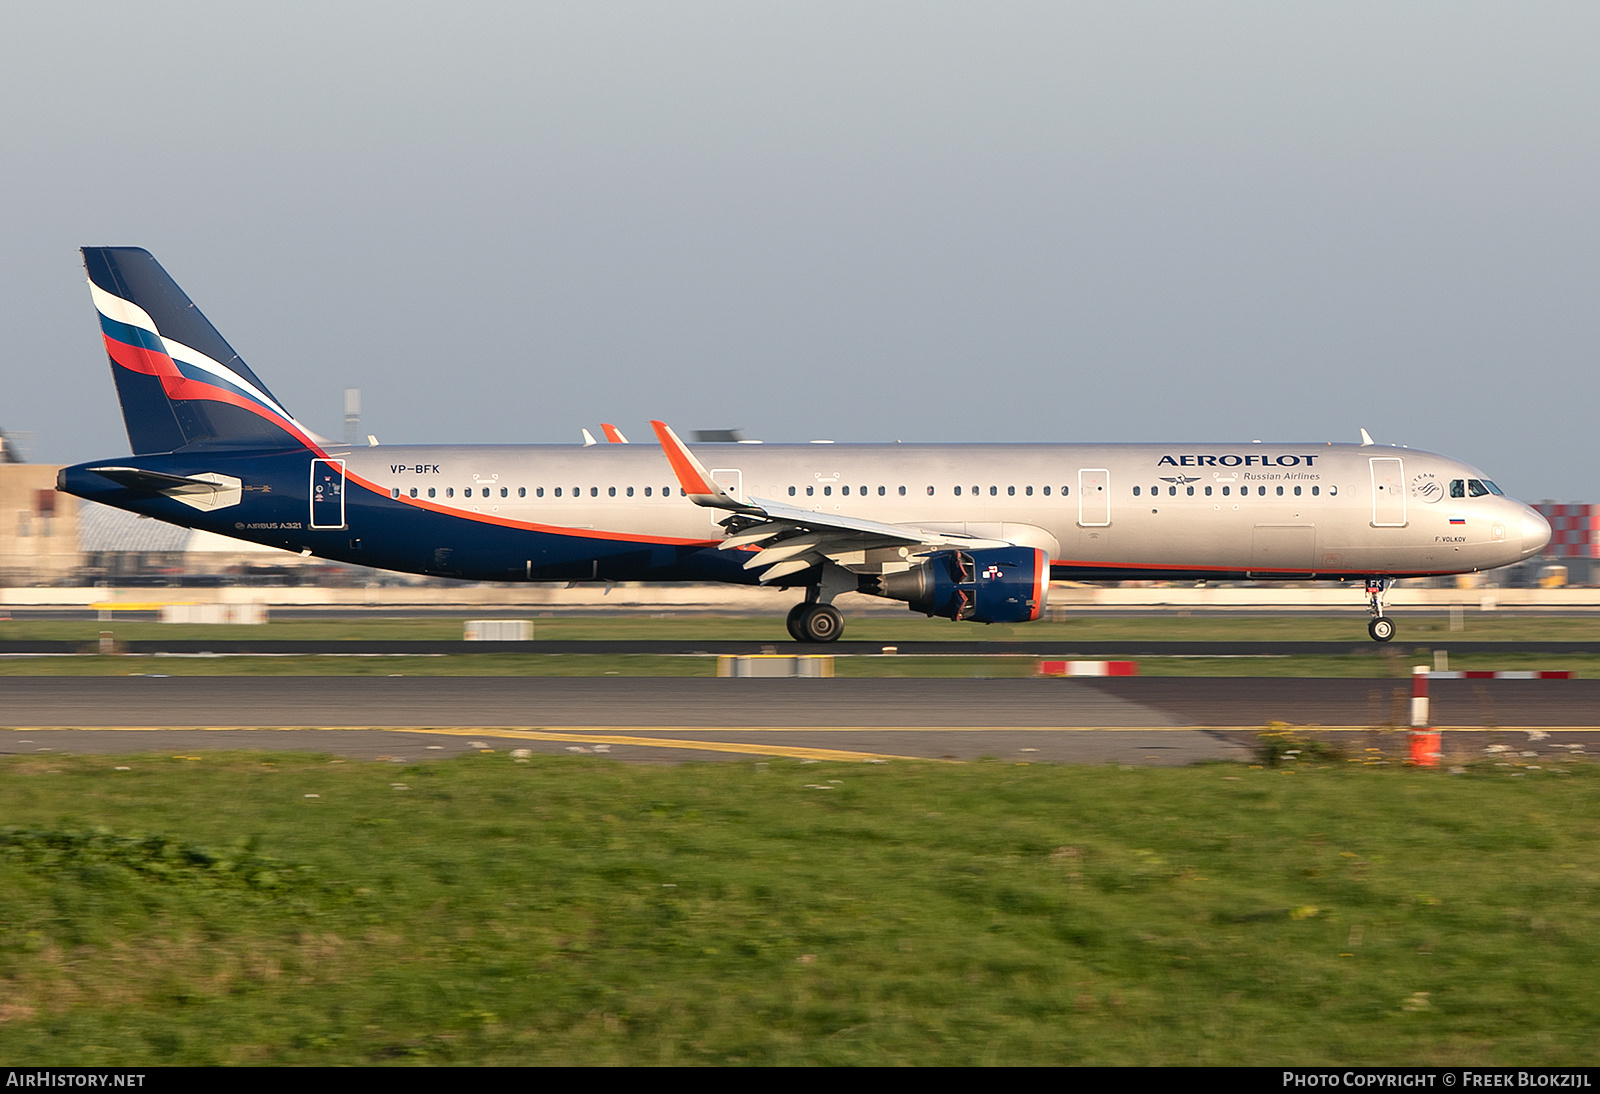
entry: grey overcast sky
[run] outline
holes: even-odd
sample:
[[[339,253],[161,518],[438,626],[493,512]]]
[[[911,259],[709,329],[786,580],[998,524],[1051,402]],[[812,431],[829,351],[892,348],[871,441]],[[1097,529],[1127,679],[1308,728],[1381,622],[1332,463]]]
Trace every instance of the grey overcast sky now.
[[[1346,441],[1358,432],[1472,460],[1518,497],[1600,500],[1589,474],[1600,391],[1600,5],[1589,3],[794,3],[8,4],[0,7],[1,429],[32,431],[35,459],[67,462],[127,451],[76,248],[87,243],[147,246],[290,410],[316,430],[339,435],[342,388],[362,388],[365,427],[386,442],[569,441],[606,419],[643,442],[652,416],[688,429],[736,426],[764,440]]]

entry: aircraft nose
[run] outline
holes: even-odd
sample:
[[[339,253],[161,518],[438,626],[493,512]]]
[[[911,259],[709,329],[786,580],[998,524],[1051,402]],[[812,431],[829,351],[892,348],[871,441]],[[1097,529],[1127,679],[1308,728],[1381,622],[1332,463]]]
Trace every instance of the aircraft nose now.
[[[1524,507],[1522,522],[1522,535],[1521,556],[1526,558],[1539,553],[1550,542],[1552,534],[1551,525],[1545,517],[1533,509]]]

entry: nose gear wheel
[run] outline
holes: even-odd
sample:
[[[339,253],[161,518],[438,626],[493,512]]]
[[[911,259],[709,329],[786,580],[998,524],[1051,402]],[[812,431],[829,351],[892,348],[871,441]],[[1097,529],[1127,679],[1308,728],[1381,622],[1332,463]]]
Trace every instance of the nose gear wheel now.
[[[1394,621],[1384,614],[1386,592],[1392,584],[1392,579],[1368,578],[1365,587],[1369,603],[1369,611],[1372,616],[1368,626],[1369,635],[1374,641],[1382,643],[1390,641],[1394,636],[1396,630]]]

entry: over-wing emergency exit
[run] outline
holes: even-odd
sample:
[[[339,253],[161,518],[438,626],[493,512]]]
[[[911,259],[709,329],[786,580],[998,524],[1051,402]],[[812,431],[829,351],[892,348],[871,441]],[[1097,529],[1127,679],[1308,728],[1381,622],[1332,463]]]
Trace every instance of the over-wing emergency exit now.
[[[65,467],[57,485],[65,492],[170,522],[339,561],[404,572],[485,581],[716,581],[804,590],[787,623],[798,641],[838,639],[844,623],[832,600],[845,591],[897,600],[926,615],[971,622],[1016,623],[1041,617],[1052,579],[1319,580],[1363,583],[1373,639],[1386,642],[1395,632],[1383,596],[1395,578],[1464,573],[1506,565],[1537,554],[1550,539],[1549,524],[1474,468],[1447,457],[1394,446],[1311,444],[686,445],[664,422],[652,422],[657,445],[630,444],[608,423],[604,445],[350,446],[320,437],[294,419],[147,251],[134,248],[84,248],[89,283],[134,455]]]

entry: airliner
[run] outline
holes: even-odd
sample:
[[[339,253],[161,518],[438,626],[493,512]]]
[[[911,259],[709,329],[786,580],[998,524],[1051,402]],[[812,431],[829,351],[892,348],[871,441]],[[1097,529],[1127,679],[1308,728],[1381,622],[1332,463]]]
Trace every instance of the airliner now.
[[[786,623],[797,642],[831,642],[844,631],[835,597],[852,591],[904,602],[912,611],[959,621],[1010,624],[1041,618],[1052,580],[1325,580],[1363,583],[1374,641],[1394,637],[1385,595],[1393,580],[1488,570],[1535,556],[1551,538],[1550,524],[1473,467],[1445,456],[1388,445],[1313,443],[1157,444],[685,444],[666,423],[652,421],[655,444],[631,444],[610,424],[606,442],[571,445],[350,445],[321,438],[292,416],[145,249],[93,247],[82,252],[133,455],[68,466],[59,473],[58,490],[154,518],[325,559],[401,572],[485,582],[670,581],[721,582],[804,590]]]

